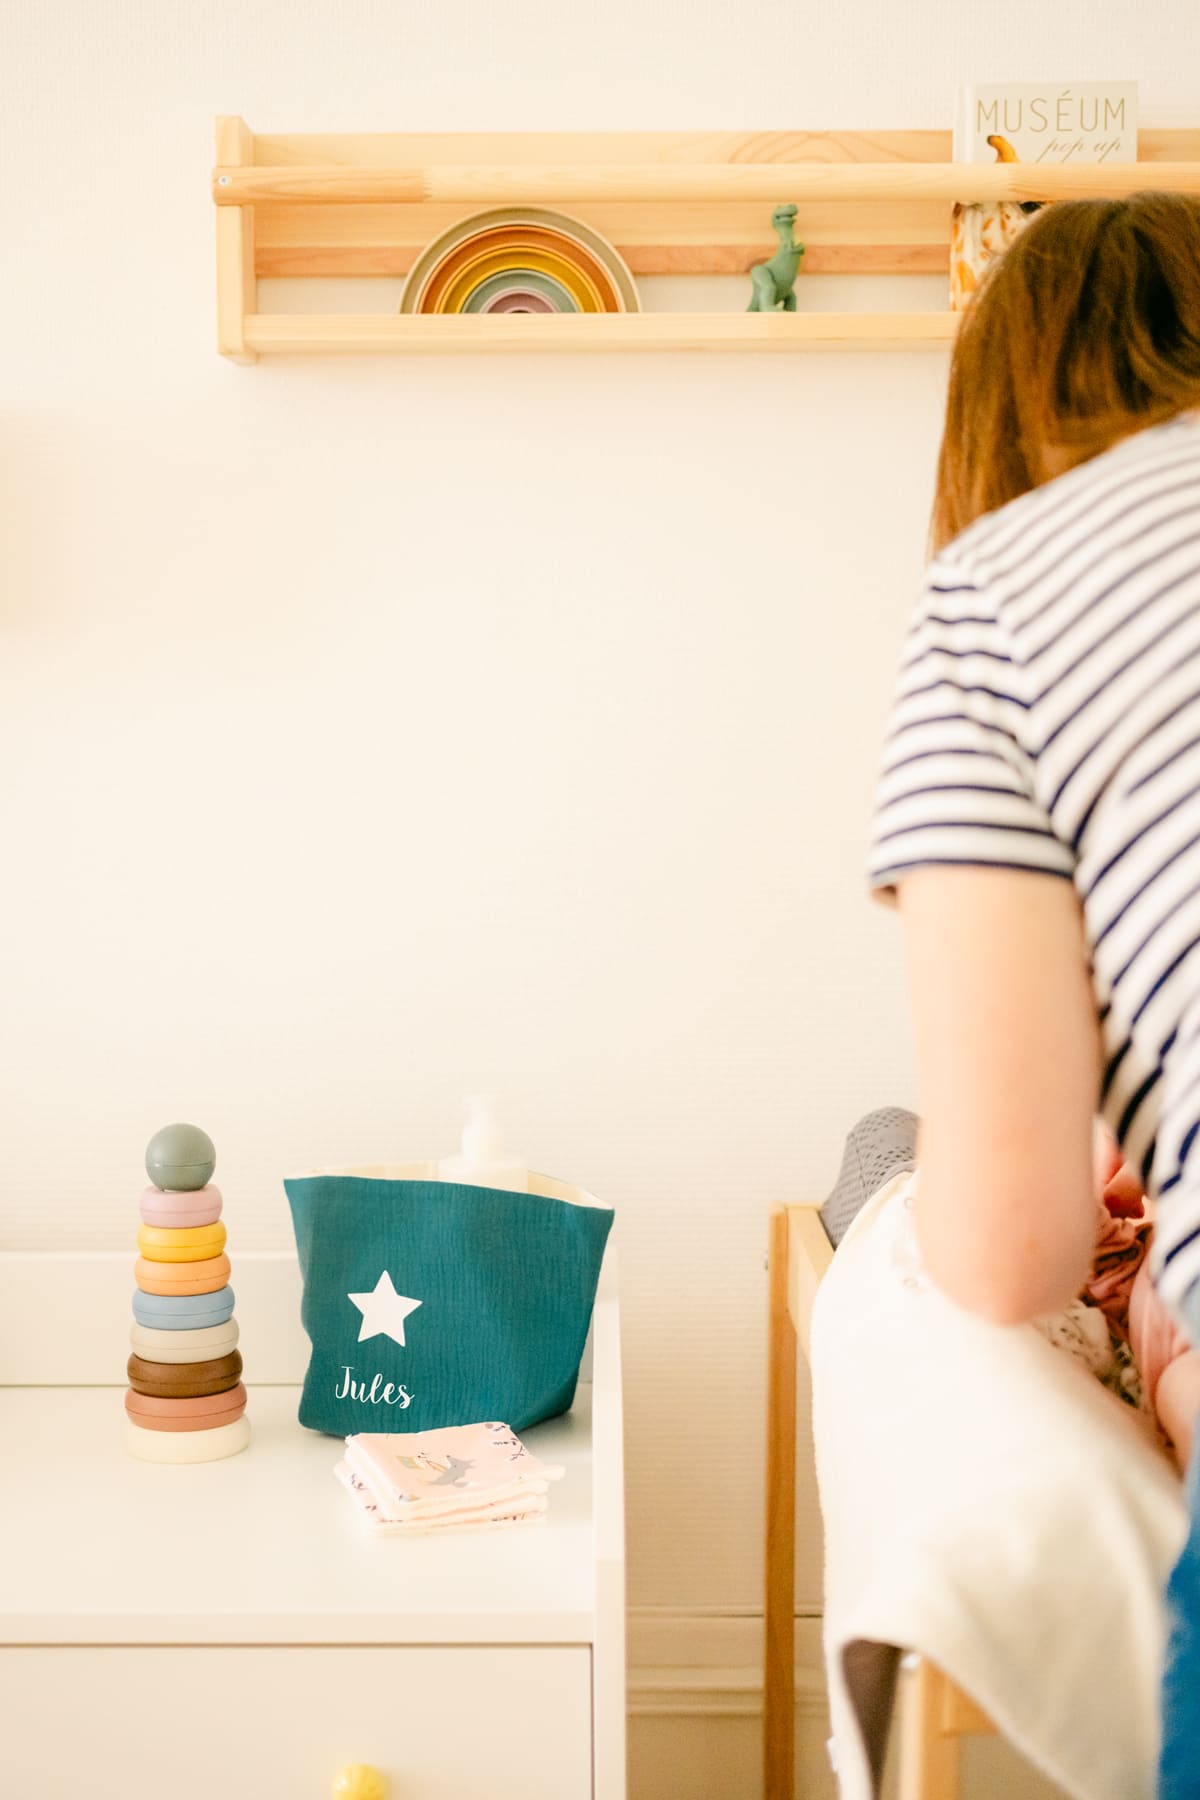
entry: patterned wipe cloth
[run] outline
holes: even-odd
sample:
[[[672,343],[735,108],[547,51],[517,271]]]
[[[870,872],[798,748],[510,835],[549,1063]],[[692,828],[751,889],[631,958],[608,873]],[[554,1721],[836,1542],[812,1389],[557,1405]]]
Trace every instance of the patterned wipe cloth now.
[[[347,1438],[345,1455],[334,1473],[356,1500],[362,1527],[373,1535],[409,1534],[472,1527],[538,1523],[546,1514],[549,1483],[562,1477],[565,1469],[536,1459],[506,1424],[493,1421],[418,1433],[360,1434]]]

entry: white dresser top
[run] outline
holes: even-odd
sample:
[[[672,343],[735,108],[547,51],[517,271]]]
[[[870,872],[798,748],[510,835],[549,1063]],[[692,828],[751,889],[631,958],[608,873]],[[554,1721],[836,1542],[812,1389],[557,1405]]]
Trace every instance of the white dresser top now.
[[[566,1476],[551,1487],[545,1524],[470,1533],[374,1539],[360,1531],[352,1498],[332,1476],[341,1443],[298,1426],[298,1387],[248,1387],[251,1446],[237,1456],[216,1463],[175,1467],[140,1462],[126,1451],[122,1388],[0,1388],[0,1441],[4,1442],[0,1572],[0,1642],[33,1644],[264,1643],[380,1644],[591,1643],[595,1626],[595,1537],[592,1512],[591,1385],[581,1383],[572,1413],[521,1434],[538,1456],[566,1466]]]
[[[550,1490],[545,1524],[475,1532],[375,1539],[361,1532],[351,1497],[333,1477],[342,1442],[301,1428],[296,1415],[307,1347],[297,1320],[299,1283],[294,1257],[244,1257],[235,1273],[252,1438],[244,1453],[212,1464],[173,1466],[140,1462],[125,1447],[123,1366],[128,1353],[130,1258],[96,1255],[0,1252],[0,1644],[572,1644],[610,1647],[614,1686],[623,1685],[624,1536],[621,1377],[615,1259],[606,1257],[593,1317],[592,1352],[571,1413],[520,1433],[536,1454],[567,1469]]]

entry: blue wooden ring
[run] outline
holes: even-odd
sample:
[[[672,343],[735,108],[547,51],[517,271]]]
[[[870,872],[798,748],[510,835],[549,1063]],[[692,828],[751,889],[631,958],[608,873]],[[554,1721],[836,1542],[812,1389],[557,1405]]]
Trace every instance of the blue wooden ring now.
[[[184,1330],[223,1323],[232,1317],[235,1303],[234,1291],[230,1285],[209,1293],[194,1295],[171,1295],[153,1294],[135,1288],[132,1301],[132,1310],[137,1323],[158,1329]]]

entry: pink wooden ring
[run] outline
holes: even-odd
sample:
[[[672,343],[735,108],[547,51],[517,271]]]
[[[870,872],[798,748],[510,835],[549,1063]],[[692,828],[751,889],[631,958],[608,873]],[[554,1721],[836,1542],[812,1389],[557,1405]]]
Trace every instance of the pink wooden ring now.
[[[173,1228],[184,1228],[215,1223],[221,1216],[223,1201],[220,1190],[213,1183],[201,1189],[192,1191],[166,1191],[151,1186],[141,1195],[140,1212],[143,1220],[150,1225]]]
[[[236,1386],[217,1395],[191,1399],[183,1399],[141,1395],[129,1389],[125,1397],[125,1409],[132,1422],[146,1429],[170,1431],[179,1431],[211,1429],[230,1423],[244,1413],[247,1402],[246,1388],[239,1382]]]

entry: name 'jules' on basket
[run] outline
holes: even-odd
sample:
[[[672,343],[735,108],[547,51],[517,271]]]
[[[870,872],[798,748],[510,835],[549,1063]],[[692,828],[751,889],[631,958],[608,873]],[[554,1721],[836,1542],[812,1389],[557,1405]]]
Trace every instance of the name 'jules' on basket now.
[[[405,1410],[411,1403],[413,1397],[403,1385],[385,1380],[381,1372],[375,1372],[369,1384],[364,1380],[355,1380],[352,1365],[343,1365],[342,1380],[335,1390],[335,1398],[340,1400],[348,1398],[366,1403],[393,1405]]]

